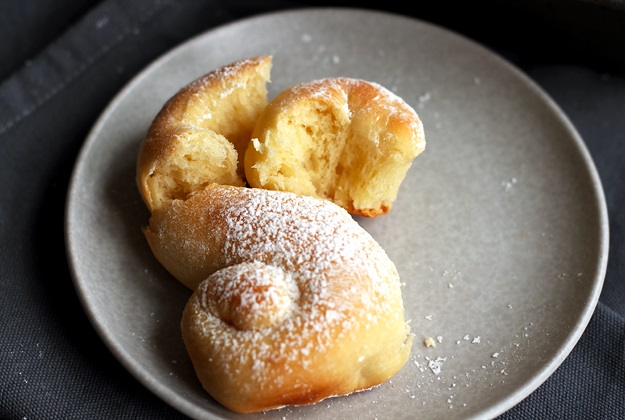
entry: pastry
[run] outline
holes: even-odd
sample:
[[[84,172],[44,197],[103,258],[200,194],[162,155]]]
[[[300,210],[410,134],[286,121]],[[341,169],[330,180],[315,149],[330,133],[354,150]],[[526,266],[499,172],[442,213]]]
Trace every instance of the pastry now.
[[[424,149],[426,144],[422,124],[415,110],[402,99],[379,84],[358,79],[339,77],[322,79],[295,85],[284,90],[268,103],[257,120],[244,159],[245,171],[248,183],[253,187],[287,191],[329,199],[354,214],[375,217],[389,212],[398,193],[399,188],[414,160]]]
[[[395,265],[374,238],[352,218],[351,213],[374,217],[388,212],[409,166],[425,145],[420,121],[410,106],[377,84],[346,78],[317,81],[289,88],[268,104],[266,84],[270,81],[271,56],[260,56],[234,62],[205,75],[181,89],[162,108],[153,121],[138,153],[136,179],[139,191],[151,215],[143,233],[157,261],[192,292],[181,319],[182,338],[202,387],[218,402],[236,412],[247,413],[318,402],[326,398],[365,390],[387,381],[401,369],[409,357],[413,337],[404,316],[400,280]],[[272,165],[278,165],[277,175],[264,176]]]
[[[183,199],[190,193],[201,189],[206,185],[213,182],[220,184],[246,186],[243,164],[243,156],[258,116],[267,103],[267,84],[270,80],[272,56],[260,56],[240,60],[217,69],[201,77],[184,87],[169,99],[152,122],[139,150],[137,162],[137,182],[140,193],[150,212],[175,199]]]
[[[396,268],[380,245],[342,208],[326,200],[284,192],[212,184],[183,201],[179,200],[154,212],[146,235],[154,253],[170,272],[195,291],[184,309],[181,325],[183,340],[201,384],[218,402],[236,412],[257,412],[289,405],[310,404],[332,396],[343,395],[377,386],[390,378],[404,365],[410,354],[412,336],[404,316],[400,281]]]

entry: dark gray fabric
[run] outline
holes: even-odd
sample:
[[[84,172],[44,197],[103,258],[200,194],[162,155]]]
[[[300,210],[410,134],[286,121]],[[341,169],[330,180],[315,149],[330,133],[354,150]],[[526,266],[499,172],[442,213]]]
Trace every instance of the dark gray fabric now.
[[[66,262],[63,231],[65,197],[70,173],[83,141],[96,118],[120,88],[153,59],[193,35],[233,20],[282,8],[316,5],[322,2],[151,0],[55,1],[11,0],[0,3],[0,239],[0,417],[8,419],[184,418],[143,387],[119,363],[104,346],[89,323],[75,293]],[[605,188],[609,208],[611,244],[608,271],[599,306],[579,343],[557,371],[526,399],[500,418],[504,419],[565,418],[588,419],[625,419],[625,188],[625,73],[613,60],[592,61],[589,55],[563,54],[574,49],[562,36],[546,43],[547,47],[523,45],[518,38],[488,30],[483,8],[474,5],[453,18],[440,7],[423,7],[410,14],[467,34],[509,58],[550,93],[579,130],[595,160]],[[560,41],[564,49],[550,57],[547,50]],[[409,13],[389,2],[387,10]]]

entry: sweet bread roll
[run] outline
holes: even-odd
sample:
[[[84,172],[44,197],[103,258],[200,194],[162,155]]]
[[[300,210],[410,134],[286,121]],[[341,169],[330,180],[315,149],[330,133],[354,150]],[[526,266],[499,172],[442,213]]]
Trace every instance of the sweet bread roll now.
[[[380,216],[390,211],[401,184],[414,159],[424,150],[426,144],[422,124],[416,112],[402,99],[379,84],[353,78],[340,77],[323,79],[295,85],[279,93],[262,112],[256,124],[244,158],[245,171],[248,183],[253,187],[294,192],[329,199],[352,213],[370,217]]]
[[[212,182],[229,185],[246,185],[242,159],[258,116],[267,103],[267,84],[270,80],[272,56],[260,56],[241,60],[217,69],[196,80],[184,87],[168,100],[153,121],[139,151],[137,163],[137,182],[140,194],[151,212],[174,199],[180,199]]]
[[[201,384],[219,403],[237,412],[256,412],[288,405],[310,404],[332,396],[343,395],[377,386],[398,372],[409,357],[412,339],[405,318],[397,269],[380,245],[342,208],[326,200],[283,192],[212,184],[183,201],[176,200],[154,212],[145,233],[154,254],[170,272],[194,291],[184,311],[181,323],[183,340]]]

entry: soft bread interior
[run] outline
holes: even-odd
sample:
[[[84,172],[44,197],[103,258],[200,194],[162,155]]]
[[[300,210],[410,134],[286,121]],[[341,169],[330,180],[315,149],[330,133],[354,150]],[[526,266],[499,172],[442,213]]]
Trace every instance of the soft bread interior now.
[[[352,213],[373,217],[385,214],[390,210],[403,180],[413,161],[424,149],[425,143],[422,125],[415,111],[405,102],[382,86],[361,80],[344,78],[334,78],[314,81],[294,86],[282,92],[269,103],[258,119],[245,155],[245,171],[249,184],[254,187],[288,191],[329,199]]]
[[[152,123],[140,149],[137,162],[137,182],[141,195],[151,212],[177,198],[181,199],[211,183],[240,186],[246,185],[243,164],[243,156],[258,116],[267,104],[267,84],[270,80],[271,56],[262,56],[239,61],[215,70],[184,87],[165,104]]]

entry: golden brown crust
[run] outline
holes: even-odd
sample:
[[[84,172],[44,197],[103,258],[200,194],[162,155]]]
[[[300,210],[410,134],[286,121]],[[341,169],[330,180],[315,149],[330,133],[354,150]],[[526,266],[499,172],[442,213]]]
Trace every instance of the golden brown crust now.
[[[425,149],[425,139],[422,124],[414,109],[402,99],[379,84],[358,79],[338,77],[301,83],[283,91],[270,101],[259,117],[245,155],[245,170],[248,182],[253,187],[290,191],[329,199],[354,214],[373,217],[385,214],[391,209],[401,184],[413,160]]]

